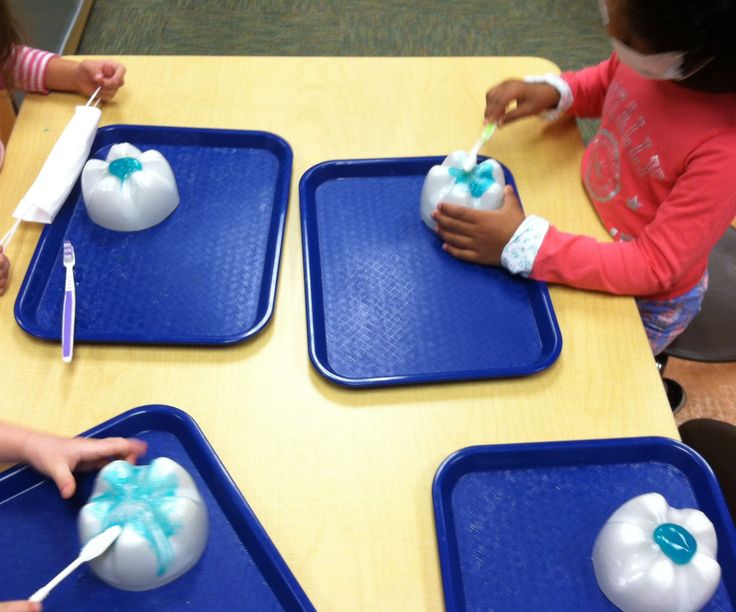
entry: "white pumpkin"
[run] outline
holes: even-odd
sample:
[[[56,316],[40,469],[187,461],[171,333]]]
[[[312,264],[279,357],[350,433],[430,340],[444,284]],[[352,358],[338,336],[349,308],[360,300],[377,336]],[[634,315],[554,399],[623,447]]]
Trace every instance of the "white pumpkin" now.
[[[423,220],[430,228],[435,229],[436,224],[431,215],[440,203],[449,203],[482,210],[492,210],[500,208],[503,204],[503,188],[505,184],[503,169],[496,160],[488,159],[479,164],[475,164],[470,172],[466,172],[463,165],[468,156],[466,151],[454,151],[438,166],[433,166],[428,173],[423,184],[420,211]]]
[[[105,161],[94,159],[88,160],[82,171],[82,193],[89,216],[97,224],[108,229],[119,231],[138,231],[154,226],[170,215],[179,204],[179,194],[172,169],[161,153],[153,149],[143,152],[127,142],[111,146]]]
[[[109,527],[119,524],[123,529],[120,536],[104,554],[90,563],[94,573],[105,582],[120,589],[138,591],[156,588],[174,580],[190,569],[199,559],[205,548],[208,536],[208,516],[206,506],[192,478],[184,468],[169,458],[157,458],[148,465],[136,466],[121,460],[112,462],[103,468],[98,475],[89,502],[79,511],[78,526],[82,545]]]
[[[598,585],[611,602],[626,612],[660,611],[665,612],[693,612],[702,608],[712,597],[720,583],[721,569],[716,559],[717,540],[713,523],[698,509],[677,509],[670,507],[664,497],[657,493],[648,493],[631,499],[616,510],[601,529],[594,545],[593,562]]]

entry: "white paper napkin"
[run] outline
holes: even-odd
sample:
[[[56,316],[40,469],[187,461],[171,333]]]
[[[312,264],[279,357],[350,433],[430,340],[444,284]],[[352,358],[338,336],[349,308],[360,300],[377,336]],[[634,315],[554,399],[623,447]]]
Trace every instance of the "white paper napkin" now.
[[[76,106],[74,114],[57,141],[40,171],[38,176],[13,213],[14,218],[34,222],[51,223],[68,196],[79,176],[83,166],[88,157],[101,115],[101,111],[97,106]]]

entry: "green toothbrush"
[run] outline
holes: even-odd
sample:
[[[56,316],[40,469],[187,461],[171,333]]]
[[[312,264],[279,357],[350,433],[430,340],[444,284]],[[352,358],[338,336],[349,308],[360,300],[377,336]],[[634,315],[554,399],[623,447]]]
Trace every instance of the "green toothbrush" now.
[[[475,143],[463,163],[463,170],[466,172],[471,172],[477,163],[477,156],[480,149],[491,137],[494,133],[497,126],[495,122],[487,124],[483,130],[481,135]]]

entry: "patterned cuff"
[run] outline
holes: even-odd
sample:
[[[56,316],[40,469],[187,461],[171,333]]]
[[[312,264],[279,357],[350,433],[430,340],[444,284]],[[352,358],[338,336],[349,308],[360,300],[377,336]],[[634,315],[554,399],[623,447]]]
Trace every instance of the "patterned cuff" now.
[[[526,76],[523,80],[528,83],[545,83],[555,88],[560,93],[560,99],[556,108],[552,110],[546,111],[541,114],[542,118],[550,121],[558,118],[572,106],[573,102],[573,97],[571,89],[567,82],[561,76],[551,73],[535,76]]]
[[[501,265],[513,274],[520,274],[526,278],[531,273],[534,262],[550,225],[548,221],[535,215],[529,215],[520,225],[504,248],[501,255]]]

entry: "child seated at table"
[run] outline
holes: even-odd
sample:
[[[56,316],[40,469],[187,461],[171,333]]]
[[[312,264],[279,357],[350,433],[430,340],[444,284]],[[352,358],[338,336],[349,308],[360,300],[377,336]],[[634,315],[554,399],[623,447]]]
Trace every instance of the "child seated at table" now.
[[[486,92],[485,119],[502,125],[521,118],[551,111],[601,119],[600,130],[587,147],[582,161],[582,179],[590,200],[614,242],[600,242],[591,237],[562,232],[540,217],[524,214],[511,189],[506,190],[503,209],[488,212],[442,204],[434,214],[445,249],[454,256],[475,263],[499,265],[530,278],[591,290],[635,296],[653,354],[659,354],[682,332],[698,312],[708,283],[707,268],[709,254],[736,215],[736,37],[736,0],[647,0],[601,0],[601,12],[615,51],[608,60],[583,70],[503,82]]]
[[[84,96],[89,96],[100,86],[100,95],[103,100],[110,100],[124,83],[125,66],[116,61],[107,59],[84,60],[80,62],[64,59],[55,54],[27,47],[20,44],[20,35],[6,0],[0,0],[0,89],[9,89],[16,88],[25,91],[46,94],[52,91],[65,91],[78,93]],[[9,279],[10,262],[0,246],[0,296],[6,292]],[[4,146],[0,141],[0,166],[4,156]]]
[[[53,479],[63,498],[70,498],[74,493],[77,486],[72,471],[96,469],[114,459],[124,459],[133,463],[146,451],[146,443],[136,439],[113,438],[97,439],[59,437],[0,422],[0,463],[11,462],[22,462],[30,465],[43,474]],[[0,603],[0,612],[41,610],[40,604],[20,601]]]

